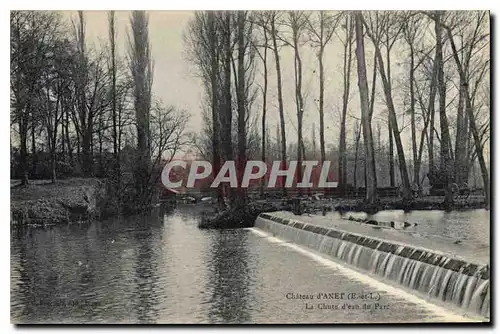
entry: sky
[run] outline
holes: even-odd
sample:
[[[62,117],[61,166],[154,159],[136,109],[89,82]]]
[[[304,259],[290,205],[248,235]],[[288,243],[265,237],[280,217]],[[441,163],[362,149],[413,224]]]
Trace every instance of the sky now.
[[[184,36],[188,23],[195,13],[188,11],[149,11],[149,34],[155,68],[153,88],[153,94],[167,104],[188,111],[191,115],[188,131],[198,132],[202,129],[201,114],[204,90],[196,68],[187,58]],[[343,47],[337,40],[327,47],[324,62],[326,71],[325,76],[325,137],[327,143],[338,142],[339,125],[342,91],[342,57]],[[317,141],[319,142],[319,114],[318,103],[313,100],[318,99],[319,83],[316,56],[312,49],[308,46],[302,49],[303,73],[303,90],[306,97],[306,105],[304,119],[304,137],[311,138],[313,126],[315,128]],[[287,140],[296,141],[297,135],[294,90],[293,52],[290,48],[281,50],[283,94],[287,133]],[[87,42],[97,47],[107,42],[108,36],[107,11],[85,11]],[[274,60],[270,51],[268,57],[269,79],[268,104],[268,122],[271,134],[274,138],[279,118]],[[118,11],[115,13],[118,33],[118,51],[124,56],[128,43],[127,32],[129,28],[129,11]],[[260,95],[253,106],[252,112],[260,114],[262,106]],[[352,111],[359,103],[359,98],[351,88]],[[259,65],[256,71],[256,83],[262,83],[262,71]],[[63,12],[67,19],[76,18],[77,13],[73,11]],[[356,83],[353,79],[350,87],[355,87]],[[372,63],[369,56],[367,53],[367,63]],[[353,67],[353,78],[355,74]]]

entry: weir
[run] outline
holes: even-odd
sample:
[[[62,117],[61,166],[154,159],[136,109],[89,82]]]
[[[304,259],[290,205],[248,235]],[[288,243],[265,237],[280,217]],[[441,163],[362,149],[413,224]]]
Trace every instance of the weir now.
[[[490,308],[490,273],[488,264],[482,265],[466,261],[460,258],[446,255],[436,251],[346,231],[336,228],[319,226],[289,218],[284,218],[272,213],[264,213],[259,215],[255,223],[255,228],[270,232],[275,236],[302,245],[385,280],[390,281],[440,302],[463,309],[469,313],[489,318]]]

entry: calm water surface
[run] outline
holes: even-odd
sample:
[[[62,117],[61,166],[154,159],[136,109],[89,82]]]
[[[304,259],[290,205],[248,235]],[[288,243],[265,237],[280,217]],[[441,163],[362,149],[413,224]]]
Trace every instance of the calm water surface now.
[[[181,209],[163,217],[157,214],[146,217],[107,221],[83,225],[76,224],[43,229],[13,231],[11,237],[11,318],[13,323],[279,323],[441,321],[447,320],[423,304],[380,290],[380,303],[390,306],[383,310],[318,310],[305,310],[304,302],[286,298],[286,293],[351,292],[374,292],[374,288],[347,276],[343,272],[316,262],[305,256],[246,229],[219,231],[198,230],[193,207]],[[355,301],[353,305],[361,306],[364,301]]]
[[[451,239],[462,242],[472,243],[479,247],[489,247],[490,243],[490,210],[478,209],[477,210],[457,211],[448,212],[437,210],[426,211],[422,210],[418,210],[405,213],[403,210],[389,210],[381,211],[373,215],[368,215],[365,213],[357,213],[351,212],[343,214],[344,217],[352,216],[365,218],[388,222],[393,221],[416,223],[417,225],[408,228],[405,230],[414,232],[424,236],[437,236]],[[332,214],[341,216],[337,212]]]

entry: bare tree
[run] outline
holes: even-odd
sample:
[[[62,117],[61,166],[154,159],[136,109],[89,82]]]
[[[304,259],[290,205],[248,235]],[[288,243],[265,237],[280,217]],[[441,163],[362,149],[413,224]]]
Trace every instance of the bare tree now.
[[[56,165],[57,159],[56,155],[57,143],[57,137],[59,126],[62,120],[63,114],[62,108],[66,105],[62,102],[65,97],[65,88],[69,83],[71,79],[70,75],[71,71],[68,67],[68,64],[71,64],[71,54],[66,43],[57,42],[52,47],[51,56],[47,65],[41,76],[41,80],[43,80],[43,84],[40,91],[40,99],[43,101],[41,109],[43,113],[42,121],[46,130],[47,140],[47,145],[49,149],[51,165],[51,180],[54,184],[56,180]]]
[[[383,85],[386,102],[389,114],[389,121],[395,142],[398,155],[399,167],[402,180],[403,190],[403,199],[406,201],[410,200],[412,196],[409,180],[404,151],[399,130],[395,108],[392,97],[392,88],[390,80],[390,64],[387,65],[388,71],[386,74],[383,58],[380,47],[380,39],[366,23],[361,15],[367,33],[374,45],[376,58],[377,58],[378,68]],[[393,13],[384,13],[380,15],[377,13],[377,17],[376,24],[385,28],[387,36],[390,29],[396,21],[390,21],[390,17]],[[388,55],[390,54],[390,50],[397,37],[392,37],[392,41],[387,37],[387,45]],[[397,25],[397,32],[392,36],[397,36],[401,30],[402,25]]]
[[[367,178],[366,201],[368,204],[372,204],[377,200],[376,183],[375,185],[374,169],[371,165],[373,162],[373,146],[371,142],[373,139],[369,115],[370,111],[369,104],[368,85],[367,81],[363,31],[362,14],[358,12],[354,14],[355,18],[356,44],[356,53],[357,63],[358,81],[363,129],[363,133],[365,148],[366,163],[370,166],[367,167]]]
[[[325,91],[324,83],[324,63],[323,65],[325,47],[331,40],[340,20],[341,16],[327,11],[318,11],[316,15],[309,15],[307,23],[307,28],[312,46],[318,49],[317,53],[319,76],[319,130],[320,140],[321,162],[325,161],[325,150],[324,127],[324,89]]]
[[[270,35],[272,42],[272,49],[274,54],[276,69],[277,80],[278,100],[279,109],[280,125],[280,131],[281,137],[280,141],[281,147],[281,162],[284,167],[287,161],[286,142],[286,134],[284,112],[283,102],[282,87],[281,68],[279,52],[278,43],[278,25],[279,13],[276,11],[269,12],[270,20],[269,19],[270,27]],[[283,195],[286,196],[286,189],[283,183]]]
[[[237,46],[238,67],[236,80],[235,84],[236,88],[238,123],[237,129],[238,139],[238,156],[237,163],[239,192],[238,201],[238,205],[242,205],[246,203],[246,189],[241,187],[241,183],[243,178],[243,174],[248,157],[247,147],[248,143],[247,141],[248,121],[251,101],[253,97],[250,89],[253,82],[254,72],[254,66],[255,50],[252,46],[253,42],[253,22],[249,18],[249,13],[245,11],[238,11],[236,28],[237,34]]]
[[[308,22],[309,13],[301,11],[289,11],[287,20],[284,20],[284,25],[290,28],[291,32],[291,37],[289,38],[279,37],[284,43],[292,48],[294,52],[294,67],[295,89],[298,140],[297,149],[297,181],[301,183],[302,177],[302,164],[304,152],[303,127],[304,103],[304,97],[302,89],[303,81],[303,68],[300,49],[304,42],[303,38],[305,34]]]
[[[12,11],[10,16],[11,36],[11,64],[10,71],[12,99],[13,119],[18,125],[20,144],[20,163],[23,185],[28,184],[28,156],[27,147],[28,131],[32,129],[32,145],[34,145],[36,112],[33,108],[35,92],[39,87],[39,82],[42,72],[48,61],[49,49],[59,23],[60,18],[58,14],[53,12],[31,11]]]
[[[345,185],[347,181],[346,178],[347,161],[346,146],[346,122],[350,88],[350,83],[352,59],[352,46],[354,42],[354,22],[349,14],[345,14],[345,21],[342,27],[345,32],[345,38],[342,42],[344,46],[343,69],[343,86],[342,109],[339,144],[339,157],[338,174],[340,193],[344,194]]]
[[[231,74],[233,46],[232,29],[232,20],[233,14],[228,11],[220,14],[220,20],[219,31],[221,35],[222,49],[222,55],[221,59],[222,69],[222,77],[221,102],[219,118],[221,126],[220,127],[222,154],[224,161],[228,161],[233,159],[232,131],[232,113],[233,115],[232,105]],[[232,205],[236,197],[235,196],[233,189],[229,186],[228,191],[231,202]]]
[[[222,95],[222,77],[220,74],[222,71],[222,35],[219,31],[219,27],[221,23],[220,17],[222,14],[212,11],[196,12],[194,17],[189,25],[185,40],[188,56],[191,62],[195,64],[202,79],[210,108],[210,115],[204,112],[204,123],[206,127],[205,134],[211,147],[210,147],[213,170],[214,175],[218,174],[221,166],[222,153],[221,138],[221,128],[220,115],[222,111],[223,102],[221,101]],[[218,203],[222,206],[223,200],[222,187],[218,187],[217,192]],[[197,136],[199,148],[205,154],[205,149],[200,146],[205,140]]]
[[[439,111],[440,119],[441,141],[440,149],[441,147],[441,158],[440,175],[444,175],[446,185],[445,200],[445,204],[451,204],[453,201],[453,195],[451,186],[452,180],[453,163],[450,154],[450,149],[449,144],[451,139],[449,132],[448,121],[446,113],[446,85],[444,81],[443,41],[442,30],[440,21],[441,21],[441,12],[434,12],[436,41],[436,53],[435,60],[437,68],[437,80],[439,96]]]
[[[135,172],[136,195],[138,200],[139,208],[148,204],[150,187],[149,172],[151,164],[151,155],[150,128],[151,90],[153,79],[153,67],[148,32],[148,16],[145,11],[133,11],[130,18],[129,55],[130,69],[134,84],[134,102],[136,117],[137,139],[137,164]]]
[[[442,22],[440,12],[433,15],[437,27],[438,25],[443,26],[447,33],[448,38],[451,44],[453,55],[460,78],[460,85],[464,91],[465,99],[465,106],[469,120],[469,125],[473,135],[477,155],[483,179],[483,184],[485,196],[485,201],[489,207],[490,201],[489,175],[484,156],[479,132],[477,127],[471,99],[469,84],[466,74],[467,67],[460,60],[458,52],[452,32],[452,28]],[[489,35],[482,26],[487,19],[487,11],[476,12],[475,27],[474,32],[471,36],[470,43],[471,53],[474,48],[480,47],[481,42],[487,40]],[[436,28],[436,34],[439,28]]]
[[[269,32],[268,34],[270,16],[265,13],[261,12],[254,15],[255,22],[261,29],[263,37],[262,45],[253,44],[258,55],[262,62],[263,70],[263,78],[264,82],[261,89],[262,93],[262,117],[261,121],[262,133],[261,138],[262,142],[261,147],[261,159],[263,162],[267,162],[266,155],[266,150],[268,138],[266,131],[267,100],[268,82],[267,52],[270,47],[269,42]],[[264,194],[264,183],[265,181],[263,177],[261,184],[260,191],[261,196],[265,195]],[[262,47],[263,51],[259,51],[260,47]]]
[[[114,163],[115,176],[119,189],[120,181],[120,162],[118,136],[119,128],[117,106],[117,75],[116,52],[116,35],[115,12],[111,10],[108,14],[109,34],[110,59],[109,70],[111,77],[111,93],[112,129],[113,151],[115,161]]]
[[[415,92],[415,72],[416,68],[415,59],[415,45],[419,28],[418,22],[421,18],[411,14],[404,23],[403,33],[405,40],[409,46],[410,64],[409,75],[410,97],[411,134],[412,147],[413,159],[413,182],[417,184],[418,188],[420,188],[419,168],[417,146],[415,112],[416,103]]]

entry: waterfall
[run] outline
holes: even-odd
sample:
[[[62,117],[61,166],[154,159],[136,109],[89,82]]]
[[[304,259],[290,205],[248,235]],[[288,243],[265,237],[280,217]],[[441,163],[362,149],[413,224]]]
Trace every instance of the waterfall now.
[[[487,265],[482,266],[446,256],[437,252],[394,242],[343,231],[332,228],[327,228],[294,220],[281,218],[271,214],[262,214],[256,219],[255,227],[272,233],[276,236],[310,248],[321,253],[335,258],[355,267],[396,283],[407,288],[415,290],[432,298],[453,305],[482,316],[489,317],[490,307],[490,271]]]

